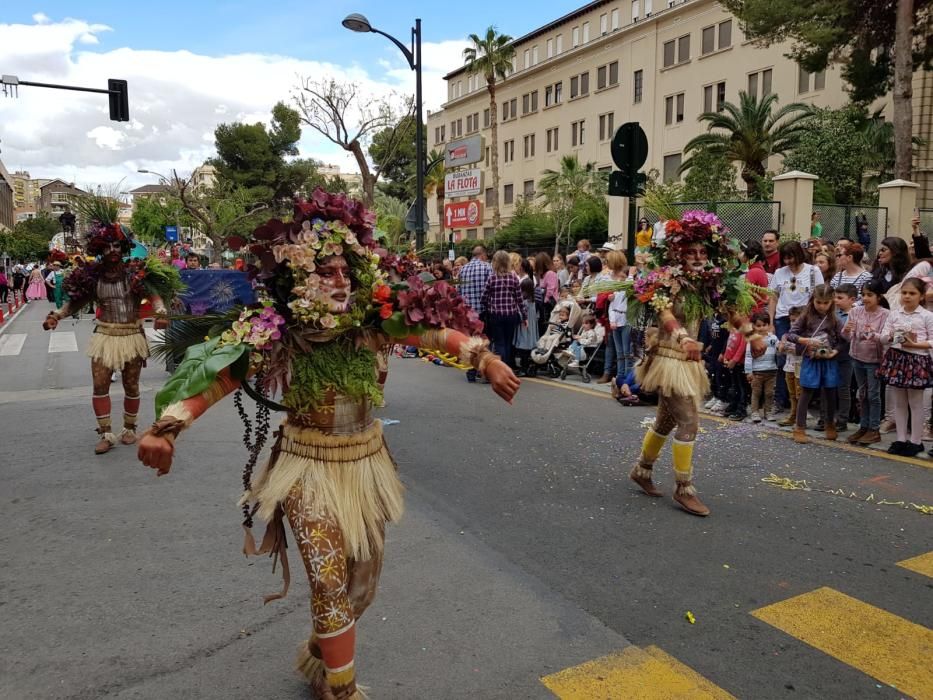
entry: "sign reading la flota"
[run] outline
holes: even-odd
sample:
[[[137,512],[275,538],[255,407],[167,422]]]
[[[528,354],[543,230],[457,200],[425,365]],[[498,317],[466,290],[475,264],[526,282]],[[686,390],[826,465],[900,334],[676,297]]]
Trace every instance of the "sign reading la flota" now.
[[[445,177],[445,197],[451,198],[456,197],[478,195],[482,190],[483,178],[481,169],[477,168],[448,172]]]

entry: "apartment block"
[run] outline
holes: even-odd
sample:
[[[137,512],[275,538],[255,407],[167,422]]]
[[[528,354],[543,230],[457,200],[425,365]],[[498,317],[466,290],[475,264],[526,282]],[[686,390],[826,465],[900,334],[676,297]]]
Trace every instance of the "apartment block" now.
[[[497,85],[500,190],[499,199],[503,225],[509,221],[519,197],[534,197],[543,170],[558,170],[561,156],[575,153],[581,162],[595,162],[600,169],[611,170],[610,140],[616,128],[627,121],[638,121],[649,137],[649,156],[644,170],[655,169],[665,178],[676,178],[686,143],[706,128],[696,120],[702,112],[722,109],[723,102],[737,102],[740,89],[759,97],[776,92],[780,105],[796,101],[823,107],[842,107],[848,100],[837,68],[810,75],[785,56],[789,45],[755,46],[744,38],[739,21],[713,0],[602,0],[592,2],[515,40],[515,56],[509,76]],[[475,166],[484,169],[483,226],[458,231],[466,239],[492,236],[492,199],[490,105],[484,79],[460,66],[446,74],[448,101],[427,119],[428,147],[442,150],[447,142],[478,133],[485,137],[485,160]],[[431,238],[441,235],[437,222],[432,223]],[[781,162],[775,157],[767,166],[778,171]],[[436,211],[437,201],[432,196],[428,211]]]

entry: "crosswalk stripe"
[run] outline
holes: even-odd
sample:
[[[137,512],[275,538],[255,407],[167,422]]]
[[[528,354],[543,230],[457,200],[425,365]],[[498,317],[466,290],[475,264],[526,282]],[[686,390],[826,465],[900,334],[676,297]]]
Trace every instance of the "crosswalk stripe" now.
[[[695,700],[734,700],[734,697],[655,646],[644,650],[632,645],[619,652],[578,665],[541,678],[541,682],[558,697],[564,700],[664,700],[686,699]]]
[[[14,356],[19,355],[26,339],[27,334],[9,334],[0,336],[0,356]]]
[[[755,610],[751,614],[761,620],[845,663],[909,695],[930,698],[933,685],[933,631],[927,628],[824,586],[808,593]]]
[[[933,578],[933,551],[928,553],[911,558],[897,563],[897,565],[923,575]]]
[[[78,349],[75,333],[71,331],[64,331],[62,332],[54,332],[50,334],[48,351],[49,353],[76,352]]]

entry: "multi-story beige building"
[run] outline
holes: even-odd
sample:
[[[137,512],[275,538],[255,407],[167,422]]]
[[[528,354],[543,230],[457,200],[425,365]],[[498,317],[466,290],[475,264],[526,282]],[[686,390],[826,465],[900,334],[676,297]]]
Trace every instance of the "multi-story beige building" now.
[[[38,204],[40,182],[32,179],[28,171],[15,171],[12,175],[13,187],[14,211],[17,222],[35,217]]]
[[[515,40],[515,55],[511,74],[497,86],[501,222],[507,223],[518,200],[533,198],[543,170],[559,170],[560,156],[571,154],[602,169],[611,170],[610,140],[617,127],[628,121],[638,121],[649,137],[649,156],[643,170],[655,169],[666,178],[676,177],[686,143],[706,128],[696,118],[703,112],[719,109],[725,101],[737,102],[740,89],[759,97],[776,92],[780,105],[798,101],[824,107],[842,107],[848,100],[837,68],[811,75],[785,56],[787,44],[760,48],[745,40],[738,20],[713,0],[596,0]],[[468,239],[492,235],[492,178],[490,168],[490,101],[483,77],[460,67],[447,74],[448,98],[441,111],[428,114],[428,147],[442,150],[447,142],[480,133],[485,139],[485,160],[476,165],[484,170],[483,218],[481,227],[459,231]],[[773,157],[768,169],[779,171],[780,161]],[[440,232],[435,221],[430,232],[435,239]],[[436,211],[437,201],[432,196],[428,211]]]
[[[0,162],[0,231],[5,230],[11,230],[16,222],[14,210],[15,186],[15,182],[1,161]]]

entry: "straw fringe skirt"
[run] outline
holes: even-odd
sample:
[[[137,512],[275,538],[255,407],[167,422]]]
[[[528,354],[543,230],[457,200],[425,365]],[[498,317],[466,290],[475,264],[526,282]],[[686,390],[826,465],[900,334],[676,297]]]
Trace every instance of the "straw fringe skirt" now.
[[[692,398],[697,402],[709,392],[709,380],[703,362],[687,361],[687,356],[681,350],[661,341],[658,346],[651,349],[645,362],[639,365],[636,371],[636,376],[642,390],[664,396],[679,396]]]
[[[385,523],[398,520],[403,512],[403,488],[397,474],[397,467],[386,446],[380,421],[375,421],[359,433],[342,435],[328,434],[315,429],[284,423],[269,461],[253,483],[246,497],[259,504],[258,515],[268,521],[274,518],[277,508],[294,489],[300,489],[310,518],[331,517],[338,523],[343,533],[347,556],[362,562],[383,549],[383,534]]]
[[[149,357],[149,346],[140,323],[111,323],[99,321],[92,336],[87,353],[89,357],[114,371],[122,370],[127,363],[140,358],[144,359]]]

